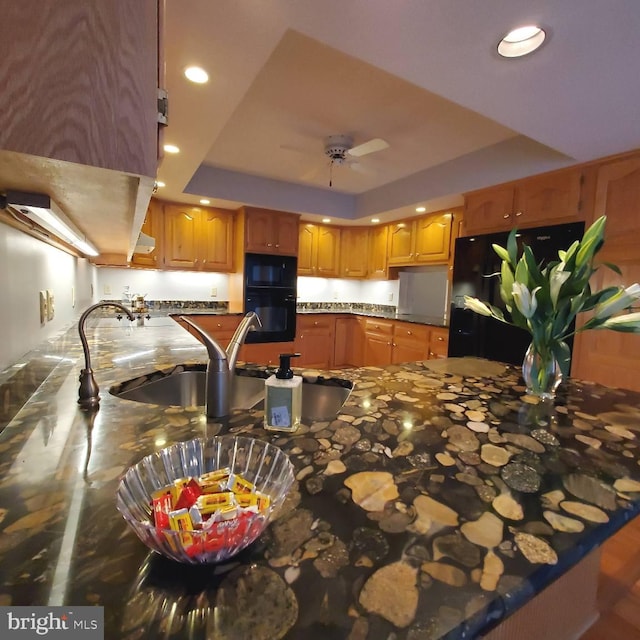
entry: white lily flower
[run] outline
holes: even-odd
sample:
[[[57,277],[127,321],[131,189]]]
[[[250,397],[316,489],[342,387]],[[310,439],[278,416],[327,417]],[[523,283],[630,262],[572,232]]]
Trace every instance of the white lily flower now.
[[[492,316],[491,311],[487,305],[476,298],[469,296],[464,297],[465,304],[465,308],[470,310],[481,315],[488,316]]]
[[[527,319],[531,319],[535,313],[537,306],[536,293],[542,287],[536,287],[531,293],[525,284],[518,282],[514,282],[512,289],[514,299],[516,306],[522,315]]]
[[[635,283],[624,289],[620,288],[619,292],[605,301],[598,304],[594,310],[594,317],[599,319],[608,318],[618,311],[631,307],[636,302],[640,299],[640,284]]]
[[[636,333],[640,333],[640,312],[634,312],[636,313],[627,314],[607,319],[604,323],[597,328],[606,328],[623,332]]]

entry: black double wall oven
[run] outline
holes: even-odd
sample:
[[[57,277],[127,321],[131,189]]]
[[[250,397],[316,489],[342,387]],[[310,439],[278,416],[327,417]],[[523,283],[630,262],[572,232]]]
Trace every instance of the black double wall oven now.
[[[244,313],[254,311],[259,317],[262,323],[262,329],[249,332],[246,339],[246,343],[291,342],[295,339],[296,325],[297,276],[297,257],[247,253],[245,257],[244,280]]]

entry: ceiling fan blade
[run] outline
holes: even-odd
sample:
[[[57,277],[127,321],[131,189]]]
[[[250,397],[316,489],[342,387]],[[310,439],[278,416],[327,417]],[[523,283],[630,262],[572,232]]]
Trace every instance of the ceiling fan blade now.
[[[320,176],[325,172],[329,175],[329,164],[325,162],[315,166],[311,169],[300,176],[300,179],[304,181],[312,181]]]
[[[373,169],[367,167],[360,163],[356,161],[352,161],[347,163],[348,168],[358,173],[365,174],[369,174],[374,173]]]
[[[356,157],[358,157],[386,149],[390,146],[386,141],[380,138],[375,138],[350,149],[347,154]]]
[[[293,152],[304,155],[308,156],[313,155],[317,155],[317,151],[315,150],[299,147],[288,145],[280,145],[279,148],[285,151]]]

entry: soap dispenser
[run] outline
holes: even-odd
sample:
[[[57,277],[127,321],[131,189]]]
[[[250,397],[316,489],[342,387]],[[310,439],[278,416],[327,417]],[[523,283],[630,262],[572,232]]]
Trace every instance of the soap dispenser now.
[[[266,430],[292,432],[296,431],[300,423],[302,398],[302,377],[294,375],[290,367],[290,361],[292,357],[300,357],[299,353],[280,354],[280,364],[275,374],[269,377],[265,383],[265,415],[264,422]]]

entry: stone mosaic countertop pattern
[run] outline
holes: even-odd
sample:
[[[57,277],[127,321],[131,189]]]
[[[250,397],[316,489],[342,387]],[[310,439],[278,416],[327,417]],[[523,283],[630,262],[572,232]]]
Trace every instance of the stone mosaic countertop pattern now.
[[[525,396],[517,369],[481,360],[455,359],[329,372],[356,385],[336,420],[305,424],[293,436],[264,432],[261,410],[237,411],[221,422],[206,421],[201,408],[160,407],[121,400],[109,395],[110,386],[156,369],[205,360],[205,349],[178,325],[101,326],[87,333],[102,399],[100,411],[86,415],[76,405],[82,350],[74,328],[64,337],[64,353],[58,348],[56,367],[0,436],[0,605],[63,604],[105,606],[105,638],[202,638],[400,640],[473,638],[481,635],[581,559],[640,511],[640,395],[571,381],[552,407]],[[121,473],[144,456],[177,441],[229,432],[263,438],[285,449],[295,466],[297,481],[280,516],[256,542],[227,564],[197,567],[179,565],[149,552],[116,511],[114,495]]]

